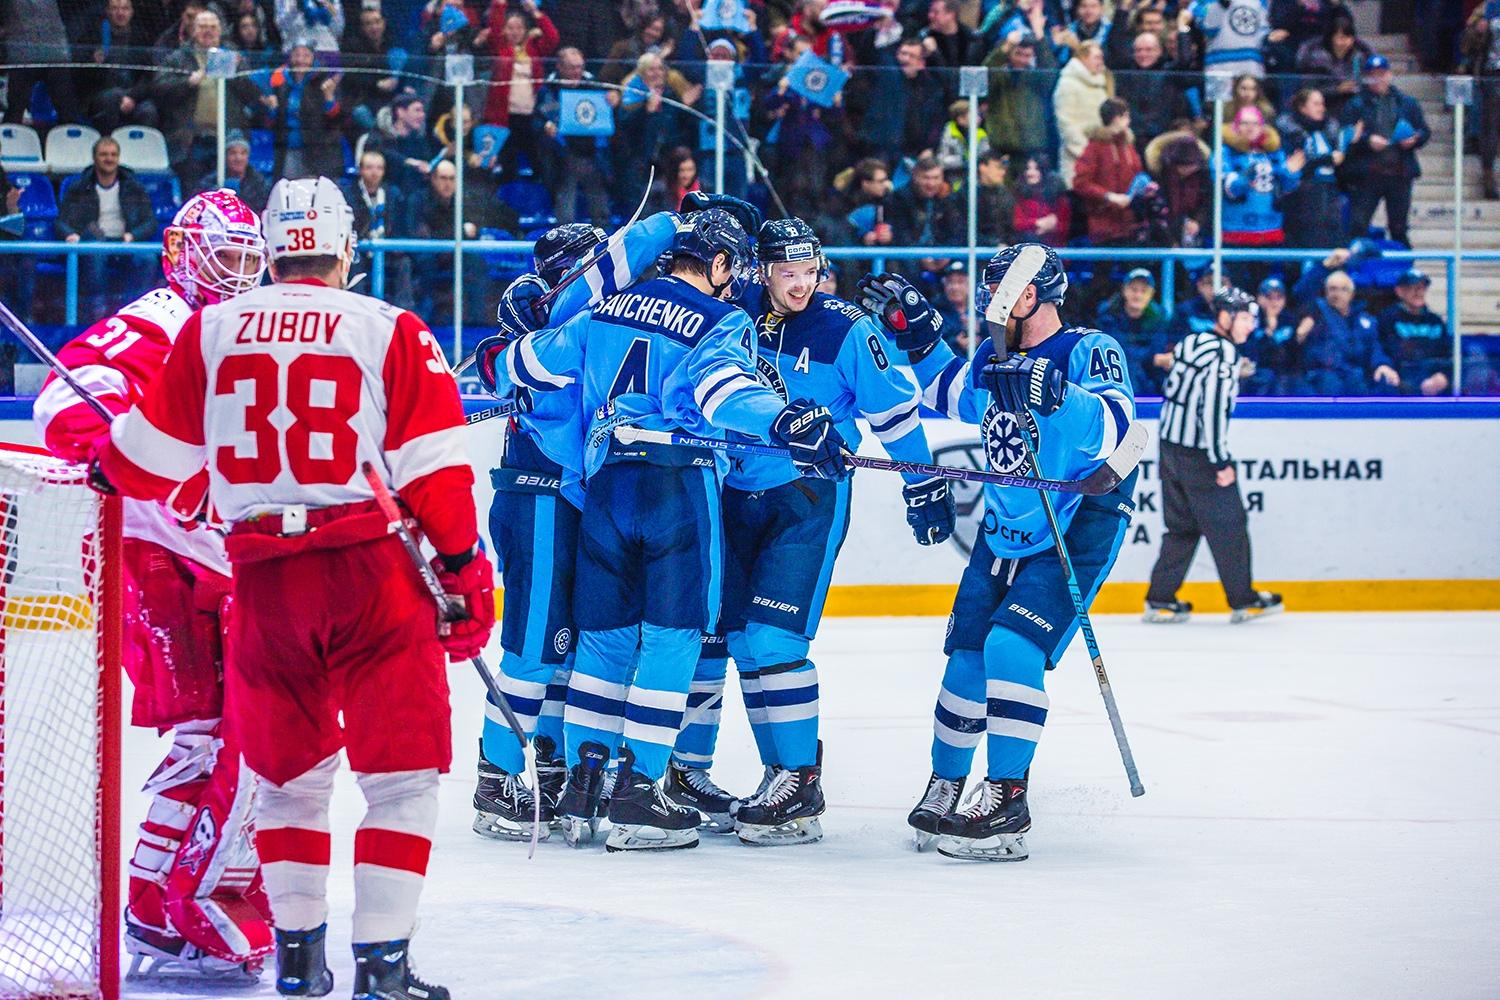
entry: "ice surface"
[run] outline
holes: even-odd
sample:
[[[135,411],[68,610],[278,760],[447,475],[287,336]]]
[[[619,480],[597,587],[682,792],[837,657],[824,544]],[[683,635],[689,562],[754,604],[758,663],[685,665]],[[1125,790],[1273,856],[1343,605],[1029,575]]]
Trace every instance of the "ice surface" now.
[[[527,862],[524,845],[484,842],[468,829],[482,688],[467,665],[453,665],[456,770],[442,784],[442,818],[413,952],[420,972],[450,986],[458,998],[585,996],[1038,997],[1265,998],[1500,997],[1500,614],[1292,614],[1233,628],[1220,615],[1178,627],[1145,626],[1127,618],[1100,618],[1099,636],[1148,794],[1132,801],[1081,641],[1049,678],[1053,711],[1033,775],[1031,860],[1017,864],[966,863],[911,851],[904,819],[929,773],[930,712],[942,667],[940,619],[827,619],[814,649],[822,688],[828,811],[821,845],[756,850],[713,836],[697,850],[647,857],[569,850],[557,836]],[[351,838],[363,805],[346,774],[337,790],[330,950],[340,995],[347,995]],[[732,679],[716,777],[730,789],[751,790],[760,773]],[[138,729],[127,736],[127,784],[139,786],[166,747]],[[138,819],[146,799],[127,793],[127,818]],[[129,987],[134,996],[195,994]],[[275,995],[269,972],[254,996]]]

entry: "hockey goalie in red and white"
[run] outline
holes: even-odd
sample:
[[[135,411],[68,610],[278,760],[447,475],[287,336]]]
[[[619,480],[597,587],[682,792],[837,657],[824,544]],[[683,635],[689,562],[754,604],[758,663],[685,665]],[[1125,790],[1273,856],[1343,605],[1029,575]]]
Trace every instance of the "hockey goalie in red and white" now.
[[[268,907],[255,854],[251,821],[253,781],[223,725],[223,631],[229,614],[230,570],[221,536],[201,522],[208,477],[200,475],[173,486],[170,504],[129,499],[124,506],[125,666],[134,686],[132,723],[173,733],[172,749],[144,788],[153,798],[131,861],[125,944],[135,957],[131,972],[168,972],[171,966],[217,976],[257,973],[272,944]],[[122,414],[143,397],[147,385],[165,363],[184,324],[195,309],[232,298],[259,284],[266,263],[257,215],[231,191],[197,194],[182,207],[165,233],[162,264],[167,281],[86,330],[58,353],[61,361],[109,410]],[[34,422],[51,452],[70,461],[86,461],[95,442],[109,434],[108,424],[56,375],[49,377],[34,405]]]
[[[226,669],[226,711],[249,768],[260,776],[256,810],[257,839],[276,926],[278,990],[287,995],[325,995],[334,985],[324,957],[330,853],[329,800],[342,749],[368,804],[354,840],[354,995],[448,998],[447,990],[415,981],[406,960],[436,823],[439,774],[450,767],[451,739],[444,652],[465,659],[481,650],[494,623],[493,570],[479,548],[472,473],[463,448],[464,417],[455,381],[431,332],[414,314],[345,290],[354,254],[351,209],[331,179],[279,180],[269,198],[264,227],[273,283],[191,316],[160,375],[137,406],[114,423],[94,462],[97,485],[139,497],[164,497],[207,465],[214,505],[228,525],[234,604]],[[361,468],[366,461],[379,471],[438,554],[434,564],[446,590],[463,597],[472,617],[440,633],[436,607],[379,508]]]

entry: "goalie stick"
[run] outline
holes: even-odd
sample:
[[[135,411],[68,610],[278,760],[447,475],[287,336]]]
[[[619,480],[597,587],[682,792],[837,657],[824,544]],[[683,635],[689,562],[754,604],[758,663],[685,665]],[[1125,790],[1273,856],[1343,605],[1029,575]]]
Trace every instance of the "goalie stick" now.
[[[649,200],[655,175],[655,165],[649,168],[646,189],[633,215],[628,220],[606,239],[600,248],[583,260],[562,278],[533,304],[533,308],[550,305],[562,291],[581,277],[597,262],[606,256],[623,241],[625,234],[640,218]],[[452,371],[456,377],[477,361],[477,351],[465,357]]]
[[[909,462],[845,453],[844,459],[849,465],[877,470],[998,485],[1037,489],[1041,491],[1090,495],[1103,495],[1114,489],[1133,471],[1143,454],[1150,435],[1143,424],[1133,423],[1116,449],[1098,470],[1087,477],[1077,480],[1050,480],[1033,476],[1015,475],[987,470]],[[743,454],[789,458],[787,449],[766,445],[718,440],[665,431],[651,431],[627,425],[615,428],[615,437],[624,444],[643,443],[701,447],[733,454]]]
[[[57,357],[4,303],[0,301],[0,322],[13,334],[40,360],[44,363],[92,409],[107,423],[112,423],[116,416],[71,373]]]
[[[397,535],[436,605],[444,622],[455,620],[464,614],[463,606],[444,591],[436,573],[425,559],[415,538],[407,526],[394,497],[371,463],[366,460],[360,468],[374,492],[374,498],[382,513],[390,521],[390,530]],[[534,755],[520,723],[480,654],[470,660],[521,746],[533,792],[534,808],[534,822],[528,857],[534,856],[541,826],[541,796],[537,780]]]
[[[1106,670],[1101,652],[1051,497],[1044,490],[1039,493],[1078,622],[1085,641],[1133,797],[1139,797],[1145,794]],[[986,310],[985,319],[989,327],[988,332],[998,360],[1007,358],[1006,323],[1020,296],[1036,277],[1046,260],[1045,253],[1038,247],[1025,247],[1003,277]],[[1019,436],[1031,468],[1040,476],[1041,470],[1031,436],[1036,428],[1029,411],[1024,416]],[[1132,424],[1131,431],[1138,427],[1144,432],[1144,425]]]

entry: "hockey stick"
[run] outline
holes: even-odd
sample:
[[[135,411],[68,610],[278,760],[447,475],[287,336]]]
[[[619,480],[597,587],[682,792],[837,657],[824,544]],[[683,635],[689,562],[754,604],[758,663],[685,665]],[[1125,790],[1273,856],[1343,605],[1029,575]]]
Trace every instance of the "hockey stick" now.
[[[594,263],[606,256],[623,241],[625,233],[639,220],[649,200],[654,182],[655,166],[649,168],[646,189],[632,217],[607,238],[600,248],[579,263],[533,304],[533,309],[550,305],[563,290],[583,276]],[[452,372],[456,377],[475,362],[477,355],[477,351],[464,358]]]
[[[116,416],[66,368],[52,351],[4,304],[0,302],[0,322],[13,334],[40,360],[44,363],[92,409],[107,423],[112,423]]]
[[[857,467],[929,477],[938,477],[993,485],[1012,486],[1064,493],[1088,495],[1103,495],[1116,488],[1137,465],[1149,440],[1149,434],[1143,424],[1133,423],[1116,449],[1100,468],[1089,476],[1079,480],[1054,480],[975,469],[903,461],[845,453],[844,462]],[[701,447],[729,453],[789,458],[789,451],[773,446],[710,439],[666,431],[651,431],[626,425],[615,428],[614,434],[623,444],[644,443]]]
[[[465,422],[469,426],[489,419],[509,416],[516,412],[515,403],[507,403],[496,406],[480,409],[466,415]]]
[[[399,538],[429,593],[433,598],[444,621],[461,620],[465,612],[461,605],[444,591],[436,573],[425,559],[415,538],[406,524],[392,494],[369,461],[362,463],[362,471],[374,492],[374,497],[383,515],[389,519],[391,529]],[[521,746],[533,792],[534,806],[534,822],[528,858],[534,856],[541,826],[540,793],[533,754],[523,728],[480,654],[471,658],[471,662]]]
[[[1084,599],[1052,500],[1046,491],[1039,491],[1040,496],[1077,619],[1085,641],[1133,797],[1140,797],[1145,793],[1126,734]],[[1031,256],[1025,249],[1002,280],[986,311],[985,319],[990,324],[989,333],[997,357],[1003,360],[1007,355],[1006,322],[1022,291],[1036,276],[1044,259],[1041,252]],[[1042,473],[1032,439],[1032,431],[1036,429],[1028,411],[1019,435],[1027,460],[1038,476]],[[1132,424],[1132,430],[1138,427],[1144,432],[1144,425]]]

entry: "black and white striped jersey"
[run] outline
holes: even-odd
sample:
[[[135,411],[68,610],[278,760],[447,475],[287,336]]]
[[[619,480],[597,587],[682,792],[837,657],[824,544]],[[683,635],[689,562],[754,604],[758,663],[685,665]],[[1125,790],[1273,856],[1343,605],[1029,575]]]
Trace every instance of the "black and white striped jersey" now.
[[[1173,364],[1164,385],[1159,432],[1161,439],[1182,446],[1206,451],[1212,464],[1220,468],[1232,462],[1228,441],[1229,419],[1237,398],[1239,355],[1235,343],[1211,330],[1190,334],[1178,343],[1172,352]]]

